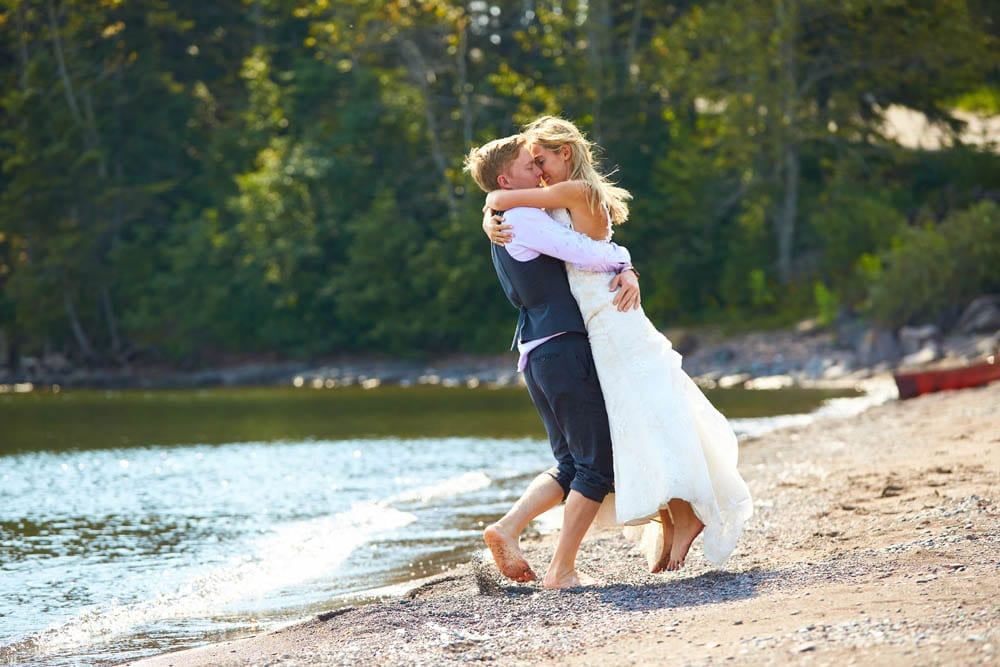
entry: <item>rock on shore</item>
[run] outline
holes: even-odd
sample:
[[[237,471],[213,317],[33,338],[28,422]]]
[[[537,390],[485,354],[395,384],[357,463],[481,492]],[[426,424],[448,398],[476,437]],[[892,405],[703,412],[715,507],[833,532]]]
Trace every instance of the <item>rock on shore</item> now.
[[[682,572],[648,575],[642,556],[615,531],[595,532],[583,545],[579,567],[606,582],[590,589],[552,591],[502,580],[490,562],[475,562],[417,586],[406,594],[331,614],[277,632],[160,656],[133,664],[149,667],[201,665],[455,665],[486,661],[504,665],[913,664],[997,664],[1000,637],[1000,431],[1000,382],[986,388],[939,394],[880,406],[850,420],[821,420],[804,427],[770,433],[742,444],[740,466],[754,494],[756,509],[736,553],[723,570],[705,564],[698,539]],[[529,557],[539,570],[553,552],[552,536],[524,540]]]
[[[959,365],[1000,351],[1000,295],[984,295],[972,301],[946,334],[933,324],[886,331],[844,311],[829,327],[808,319],[791,328],[723,337],[714,331],[667,330],[665,334],[684,358],[684,370],[704,386],[734,387],[751,380],[761,380],[756,389],[822,382],[852,382],[902,366],[921,366],[938,362],[948,365]],[[117,389],[192,388],[223,386],[294,386],[320,389],[356,385],[371,389],[383,384],[463,386],[510,386],[523,380],[514,370],[515,355],[454,355],[427,362],[374,358],[349,358],[327,363],[285,362],[247,362],[221,367],[182,371],[167,368],[127,367],[104,369],[75,368],[63,354],[51,353],[41,358],[22,357],[16,370],[0,366],[0,391],[30,391],[38,387]],[[5,363],[8,355],[0,353],[0,364]]]
[[[836,329],[823,329],[805,321],[795,328],[722,337],[718,333],[669,330],[665,333],[684,356],[683,369],[703,386],[735,387],[751,383],[747,388],[766,388],[823,383],[851,384],[897,367],[934,364],[959,365],[1000,350],[1000,332],[972,331],[943,336],[935,327],[905,327],[894,333],[863,327],[852,329],[856,322],[847,323]],[[31,360],[17,374],[0,367],[0,391],[26,391],[46,387],[108,389],[176,389],[214,387],[289,386],[318,389],[351,386],[373,388],[383,385],[437,385],[449,387],[512,386],[523,382],[515,370],[516,354],[506,353],[497,355],[457,355],[426,361],[373,358],[349,358],[321,363],[293,362],[251,363],[187,371],[142,368],[92,369],[73,368],[65,359]]]

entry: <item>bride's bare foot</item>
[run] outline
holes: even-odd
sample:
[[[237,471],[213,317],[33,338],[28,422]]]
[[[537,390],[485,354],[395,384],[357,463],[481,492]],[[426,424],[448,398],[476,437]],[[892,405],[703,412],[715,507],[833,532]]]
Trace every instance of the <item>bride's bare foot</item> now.
[[[600,583],[595,579],[585,574],[581,574],[573,570],[567,572],[555,573],[550,569],[546,574],[543,580],[543,586],[547,589],[559,589],[590,586]]]
[[[673,522],[668,509],[660,509],[659,513],[663,534],[663,544],[659,560],[652,566],[651,573],[659,573],[667,571],[673,542],[674,532]]]
[[[667,569],[671,571],[678,570],[683,567],[686,556],[694,540],[704,529],[704,524],[695,515],[689,502],[678,499],[672,499],[669,503],[670,513],[673,519],[673,537]]]
[[[537,577],[520,550],[517,536],[511,536],[505,533],[496,523],[485,529],[483,536],[486,543],[500,572],[506,577],[514,581],[523,582],[534,581]]]

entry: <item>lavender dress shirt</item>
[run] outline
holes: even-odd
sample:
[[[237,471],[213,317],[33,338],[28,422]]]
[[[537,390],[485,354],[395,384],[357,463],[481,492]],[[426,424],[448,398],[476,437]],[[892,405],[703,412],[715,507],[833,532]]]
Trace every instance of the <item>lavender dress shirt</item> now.
[[[562,225],[542,210],[537,208],[517,207],[504,212],[505,223],[511,225],[514,239],[503,247],[515,260],[523,262],[532,260],[541,255],[548,255],[572,264],[581,270],[618,273],[630,266],[630,255],[627,249],[612,242],[597,241]],[[527,363],[528,356],[531,351],[547,341],[566,332],[560,332],[544,338],[525,342],[518,342],[518,370],[523,371]]]

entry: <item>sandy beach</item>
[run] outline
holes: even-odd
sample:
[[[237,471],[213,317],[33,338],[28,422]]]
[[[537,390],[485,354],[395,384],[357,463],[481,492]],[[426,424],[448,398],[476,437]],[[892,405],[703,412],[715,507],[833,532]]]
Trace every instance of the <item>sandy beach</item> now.
[[[558,592],[502,580],[491,562],[473,562],[377,603],[342,608],[279,631],[162,655],[129,664],[145,667],[204,665],[444,665],[491,661],[506,665],[642,665],[651,664],[954,665],[999,664],[1000,638],[1000,382],[986,388],[939,394],[878,406],[858,416],[773,432],[742,443],[740,466],[755,498],[755,513],[736,552],[723,569],[712,568],[702,557],[699,537],[682,571],[652,576],[638,550],[613,529],[594,530],[582,547],[579,568],[604,582],[592,588]],[[525,537],[523,545],[537,571],[542,571],[555,543],[551,534]]]

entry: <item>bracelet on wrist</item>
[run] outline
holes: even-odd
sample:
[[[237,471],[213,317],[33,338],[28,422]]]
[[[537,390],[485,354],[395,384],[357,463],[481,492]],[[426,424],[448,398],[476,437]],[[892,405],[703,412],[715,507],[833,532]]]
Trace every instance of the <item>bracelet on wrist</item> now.
[[[620,273],[627,271],[632,271],[638,279],[639,276],[640,278],[640,273],[638,271],[634,266],[630,265],[628,265],[619,272]]]

